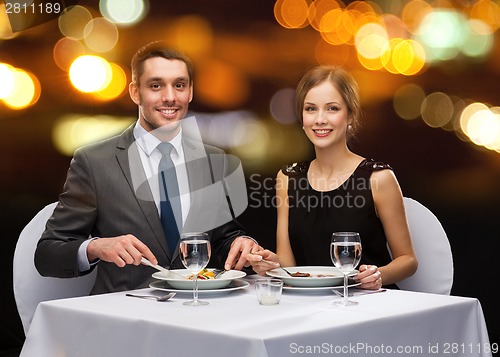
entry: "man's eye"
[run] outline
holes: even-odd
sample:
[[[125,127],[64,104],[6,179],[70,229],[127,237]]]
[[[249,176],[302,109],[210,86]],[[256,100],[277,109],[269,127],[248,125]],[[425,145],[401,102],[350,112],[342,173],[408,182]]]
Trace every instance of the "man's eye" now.
[[[176,88],[185,88],[186,86],[186,84],[184,83],[177,83],[176,86]]]
[[[153,89],[157,89],[161,88],[161,85],[157,83],[154,83],[149,86]]]

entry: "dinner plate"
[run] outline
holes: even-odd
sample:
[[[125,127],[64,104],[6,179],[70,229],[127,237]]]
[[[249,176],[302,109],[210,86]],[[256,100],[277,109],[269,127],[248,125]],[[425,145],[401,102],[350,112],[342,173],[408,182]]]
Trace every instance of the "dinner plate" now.
[[[193,274],[187,269],[176,269],[171,271],[175,273],[168,277],[167,277],[161,272],[156,272],[152,275],[155,279],[167,281],[169,285],[173,288],[181,290],[192,290],[194,287],[194,281],[186,278]],[[246,274],[245,272],[234,270],[229,270],[223,274],[220,278],[203,280],[198,279],[198,290],[208,290],[225,288],[235,279],[243,278]],[[207,270],[213,270],[212,268]]]
[[[206,294],[211,294],[216,293],[216,294],[229,292],[246,288],[251,284],[243,279],[233,279],[225,288],[211,289],[199,290],[199,295]],[[153,282],[148,286],[151,288],[168,292],[185,293],[193,294],[193,289],[178,289],[171,287],[168,281],[162,280],[158,280]]]
[[[308,291],[306,292],[315,291],[329,291],[333,289],[343,289],[343,285],[336,286],[322,287],[324,286],[316,287],[301,287],[284,285],[282,290],[295,291]],[[356,287],[357,286],[361,285],[361,283],[359,282],[353,283],[355,282],[348,284],[348,288]]]
[[[343,285],[343,274],[338,268],[331,266],[298,266],[296,267],[285,267],[286,270],[293,274],[299,272],[304,273],[308,273],[312,276],[302,277],[293,277],[288,275],[283,269],[279,268],[274,269],[267,272],[269,276],[282,279],[286,285],[293,287],[304,287],[308,288],[315,287],[326,287],[330,288],[336,286]],[[359,271],[355,270],[349,275],[355,275]]]

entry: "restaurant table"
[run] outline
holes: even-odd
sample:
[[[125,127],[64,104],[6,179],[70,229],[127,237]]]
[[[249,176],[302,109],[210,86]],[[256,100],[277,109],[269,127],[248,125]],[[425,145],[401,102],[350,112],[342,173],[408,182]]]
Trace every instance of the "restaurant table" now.
[[[251,357],[278,356],[387,356],[491,356],[491,348],[480,302],[476,298],[471,298],[394,290],[350,297],[360,303],[354,306],[340,307],[333,304],[339,297],[329,291],[309,292],[284,290],[279,305],[265,306],[257,302],[252,278],[245,278],[252,284],[243,289],[222,293],[200,294],[200,298],[210,302],[205,306],[186,306],[181,303],[193,297],[188,294],[177,294],[171,301],[163,302],[128,297],[122,292],[41,302],[37,308],[21,353],[22,357],[105,357],[184,356],[247,356]],[[135,293],[164,295],[163,291],[148,288],[133,291]]]

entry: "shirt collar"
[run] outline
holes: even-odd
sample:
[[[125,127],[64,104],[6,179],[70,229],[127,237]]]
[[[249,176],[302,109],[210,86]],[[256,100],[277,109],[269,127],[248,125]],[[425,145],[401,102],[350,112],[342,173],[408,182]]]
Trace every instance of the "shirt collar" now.
[[[134,136],[139,146],[149,157],[161,142],[159,139],[144,129],[140,124],[138,119],[134,128]],[[173,146],[175,151],[179,155],[183,152],[182,147],[182,127],[180,127],[180,131],[174,138],[169,141]]]

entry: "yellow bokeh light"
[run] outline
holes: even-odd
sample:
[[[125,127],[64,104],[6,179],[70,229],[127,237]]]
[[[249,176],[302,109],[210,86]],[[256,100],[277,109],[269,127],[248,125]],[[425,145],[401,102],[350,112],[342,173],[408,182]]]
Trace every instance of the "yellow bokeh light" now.
[[[449,96],[444,93],[440,92],[435,92],[430,94],[426,97],[422,103],[421,110],[422,117],[425,123],[431,127],[436,128],[441,127],[447,124],[451,119],[453,115],[454,107],[453,103]]]
[[[238,125],[233,132],[233,141],[232,146],[235,154],[243,159],[252,160],[260,160],[268,155],[271,135],[267,129],[264,122],[255,120],[246,120],[238,123]]]
[[[426,1],[422,0],[412,0],[405,5],[402,12],[401,17],[402,22],[404,23],[409,32],[414,34],[416,33],[421,22],[432,10],[432,6]]]
[[[14,88],[15,82],[15,77],[14,73],[15,69],[11,65],[4,63],[0,63],[0,99],[10,96]]]
[[[12,73],[14,77],[14,84],[10,92],[7,96],[3,97],[3,100],[6,106],[12,109],[17,110],[23,109],[36,103],[39,98],[41,90],[40,84],[37,78],[32,74],[21,69],[13,69]]]
[[[97,52],[106,52],[112,49],[116,45],[119,36],[117,26],[102,17],[100,18],[96,18],[90,21],[86,26],[84,30],[84,40],[87,46],[91,49]]]
[[[382,56],[388,49],[388,35],[385,28],[381,25],[377,23],[368,23],[359,28],[355,36],[355,45],[358,52],[364,57],[368,59],[374,59]]]
[[[334,9],[325,14],[322,18],[320,22],[320,31],[321,35],[325,41],[331,44],[335,45],[339,45],[344,43],[343,37],[345,37],[345,31],[343,25],[343,16],[344,12],[340,9]]]
[[[400,73],[396,65],[398,59],[396,56],[396,64],[394,61],[394,49],[400,45],[404,40],[403,40],[399,38],[393,38],[395,39],[390,39],[388,42],[388,46],[389,50],[386,51],[382,54],[381,59],[385,69],[389,72],[394,74],[398,74]]]
[[[485,110],[480,110],[472,114],[467,124],[466,133],[472,141],[477,145],[488,147],[498,142],[500,135],[500,117],[488,109]]]
[[[382,63],[381,57],[369,58],[365,57],[359,52],[357,52],[358,61],[359,61],[361,65],[367,69],[371,70],[373,71],[382,69],[384,67],[384,63]]]
[[[413,50],[413,47],[409,41],[402,40],[393,47],[392,52],[392,63],[395,69],[400,73],[405,73],[412,65],[415,59],[415,54]]]
[[[127,80],[125,72],[120,66],[114,63],[110,63],[111,68],[112,72],[112,78],[110,82],[106,87],[99,91],[95,92],[96,98],[103,100],[111,100],[116,98],[121,95],[127,86]]]
[[[58,18],[59,29],[64,36],[80,40],[84,38],[84,31],[87,24],[92,20],[92,16],[89,10],[82,6],[78,5],[66,8]]]
[[[357,47],[358,55],[363,57],[363,58],[380,61],[381,58],[390,50],[389,43],[386,38],[382,37],[378,34],[374,34],[365,37],[360,41]]]
[[[282,20],[287,26],[287,28],[302,28],[308,25],[308,19],[307,15],[309,6],[306,0],[285,0],[281,1],[276,1],[275,12],[280,10]],[[280,4],[280,9],[276,8]]]
[[[344,4],[339,1],[333,0],[316,0],[311,2],[309,6],[308,15],[309,22],[312,27],[317,31],[321,31],[321,27],[320,25],[324,15],[331,11],[344,8]]]
[[[425,68],[426,62],[425,51],[421,44],[413,40],[405,40],[406,45],[407,43],[411,48],[413,55],[413,59],[409,67],[405,70],[401,72],[401,74],[409,76],[415,75],[419,73]]]
[[[464,110],[462,112],[460,118],[460,127],[463,132],[467,135],[467,131],[468,123],[470,119],[475,113],[483,110],[487,110],[489,109],[485,104],[477,102],[475,102],[466,106]]]
[[[148,12],[149,4],[143,0],[100,0],[99,7],[102,14],[106,19],[114,23],[116,23],[122,26],[127,26],[135,24],[142,20]]]
[[[118,134],[130,125],[136,119],[132,118],[120,118],[104,115],[92,117],[81,115],[71,114],[73,115],[67,115],[58,119],[52,131],[52,140],[55,147],[59,152],[67,156],[72,156],[75,150],[80,147]]]
[[[500,5],[490,0],[478,0],[472,7],[469,14],[469,18],[473,19],[477,19],[482,21],[489,25],[493,32],[495,32],[499,29],[500,25]]]
[[[83,92],[87,93],[100,91],[108,86],[112,76],[112,70],[110,64],[104,59],[100,57],[91,55],[85,55],[77,58],[71,65],[69,73],[70,80],[74,87]]]
[[[424,91],[420,86],[413,84],[405,85],[398,89],[394,96],[393,102],[393,106],[395,110],[399,117],[406,120],[412,120],[420,117],[421,113],[421,107],[426,95]]]
[[[85,55],[86,51],[84,47],[81,42],[75,39],[67,37],[63,37],[56,43],[53,49],[53,57],[56,64],[61,70],[68,71],[73,61],[80,56]]]

